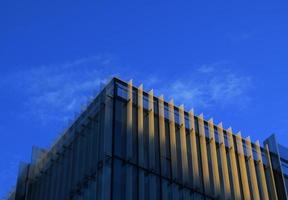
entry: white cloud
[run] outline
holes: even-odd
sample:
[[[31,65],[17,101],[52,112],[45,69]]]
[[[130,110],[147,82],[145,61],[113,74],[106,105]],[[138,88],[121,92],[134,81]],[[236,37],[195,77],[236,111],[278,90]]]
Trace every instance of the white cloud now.
[[[243,101],[243,98],[247,99],[246,93],[250,86],[251,82],[251,78],[249,77],[240,76],[232,73],[225,73],[227,74],[223,74],[223,76],[215,77],[209,81],[209,85],[208,85],[210,92],[211,99],[216,102],[229,103],[231,103],[238,98],[241,98]]]
[[[107,82],[113,75],[113,70],[110,65],[111,61],[110,57],[100,56],[92,56],[64,63],[49,65],[43,65],[39,67],[33,67],[27,70],[23,70],[9,76],[6,79],[11,82],[17,79],[18,83],[11,84],[17,92],[24,94],[24,100],[25,110],[21,117],[27,118],[31,117],[32,118],[41,120],[43,122],[51,120],[66,121],[71,118],[75,112],[80,110],[81,105],[85,104],[89,99],[89,97],[94,96],[100,88],[100,85]]]
[[[207,65],[203,65],[198,68],[197,71],[201,73],[210,73],[214,71],[215,69],[216,68],[212,65],[209,65],[205,64]]]
[[[202,65],[191,72],[188,73],[192,75],[185,75],[185,77],[181,77],[173,80],[170,84],[164,84],[166,88],[161,87],[160,90],[164,91],[165,94],[169,94],[168,98],[173,98],[179,103],[184,103],[191,107],[204,108],[215,106],[220,106],[224,107],[229,105],[239,107],[240,109],[244,108],[251,99],[248,93],[252,87],[252,81],[250,77],[239,74],[230,70],[227,63],[220,62],[209,65]]]
[[[13,87],[24,93],[25,112],[23,113],[23,117],[28,118],[38,119],[44,122],[54,120],[63,121],[67,121],[75,115],[75,112],[80,110],[81,106],[87,102],[89,98],[95,95],[99,89],[101,84],[106,82],[113,76],[123,75],[127,78],[133,78],[136,83],[144,83],[145,89],[154,88],[156,95],[165,93],[167,98],[174,98],[176,103],[183,103],[189,107],[202,108],[207,108],[213,106],[236,106],[241,108],[245,107],[250,100],[249,92],[252,84],[250,77],[243,75],[236,71],[232,71],[228,62],[217,62],[210,64],[204,64],[190,70],[183,76],[178,74],[175,79],[173,74],[167,78],[156,72],[148,75],[121,67],[118,68],[112,67],[112,61],[109,57],[99,56],[92,56],[64,63],[34,67],[28,70],[19,72],[9,77],[10,81],[18,80],[18,84]],[[118,74],[113,73],[118,70]]]

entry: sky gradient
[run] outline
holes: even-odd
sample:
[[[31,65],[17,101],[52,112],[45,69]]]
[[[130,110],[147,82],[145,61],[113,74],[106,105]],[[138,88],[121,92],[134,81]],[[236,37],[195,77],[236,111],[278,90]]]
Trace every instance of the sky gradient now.
[[[241,131],[243,136],[251,136],[252,141],[259,139],[260,143],[271,134],[275,133],[280,143],[288,147],[288,78],[288,61],[287,57],[288,39],[288,3],[243,3],[221,2],[197,4],[193,3],[142,3],[128,2],[116,3],[100,1],[92,4],[66,3],[13,2],[9,3],[0,2],[0,112],[0,199],[15,184],[19,161],[30,161],[32,145],[48,148],[83,107],[111,77],[116,76],[127,81],[132,79],[136,87],[143,82],[145,90],[153,89],[156,95],[164,94],[166,100],[174,99],[176,105],[184,104],[186,110],[194,109],[197,115],[203,112],[206,119],[213,118],[216,123],[222,122],[225,128],[232,126],[234,133]]]

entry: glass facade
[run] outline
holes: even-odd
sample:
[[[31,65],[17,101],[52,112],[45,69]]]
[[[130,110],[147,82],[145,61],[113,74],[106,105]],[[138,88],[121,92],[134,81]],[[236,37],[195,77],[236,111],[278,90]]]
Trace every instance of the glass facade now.
[[[166,200],[211,199],[281,199],[286,198],[285,180],[287,184],[287,160],[280,161],[279,153],[272,151],[271,144],[266,143],[263,148],[257,142],[252,144],[249,138],[242,138],[240,134],[234,135],[231,129],[223,129],[222,124],[214,125],[213,120],[205,121],[202,115],[196,117],[192,111],[186,112],[183,106],[176,107],[173,102],[165,102],[163,97],[154,97],[153,91],[145,92],[142,87],[134,87],[131,82],[126,83],[118,79],[114,78],[95,99],[71,126],[57,141],[49,150],[33,148],[31,164],[23,164],[20,171],[15,191],[10,195],[9,199],[42,200],[58,200],[73,199],[78,200],[111,199],[128,200],[161,199]],[[284,177],[282,180],[283,184],[278,184],[278,178]],[[276,164],[278,157],[279,165]]]

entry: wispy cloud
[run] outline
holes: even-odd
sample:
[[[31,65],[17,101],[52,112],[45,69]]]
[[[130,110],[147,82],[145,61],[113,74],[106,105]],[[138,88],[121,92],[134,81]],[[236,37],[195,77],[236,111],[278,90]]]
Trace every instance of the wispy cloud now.
[[[84,104],[98,92],[100,85],[107,82],[114,75],[109,57],[101,56],[93,56],[58,64],[48,65],[33,67],[27,70],[19,71],[7,77],[8,81],[18,80],[18,84],[13,84],[13,89],[17,90],[18,93],[21,93],[25,95],[24,104],[25,110],[23,114],[26,118],[30,116],[43,122],[51,120],[57,120],[66,121],[72,117],[76,110],[80,110],[80,106]]]
[[[185,103],[193,107],[201,108],[205,108],[213,106],[236,106],[240,108],[244,108],[251,99],[251,98],[248,94],[252,86],[252,82],[251,77],[240,74],[234,71],[229,68],[227,63],[223,62],[218,62],[220,63],[215,63],[203,65],[195,68],[194,70],[184,77],[177,78],[173,81],[170,81],[170,85],[166,85],[167,88],[162,89],[168,96],[170,98],[174,98],[177,102],[181,103]]]
[[[198,68],[197,69],[198,72],[203,73],[210,73],[214,71],[215,69],[214,64],[207,64],[209,65],[205,64],[203,65],[202,65]]]
[[[26,109],[23,116],[41,120],[42,122],[54,120],[65,121],[72,119],[73,113],[80,110],[81,106],[87,102],[89,98],[92,98],[103,83],[107,82],[112,76],[118,76],[128,78],[132,78],[138,82],[143,82],[146,88],[154,88],[156,94],[164,93],[167,98],[174,98],[176,102],[185,104],[190,107],[201,108],[217,107],[236,106],[240,108],[244,108],[250,100],[249,92],[252,86],[252,82],[251,77],[243,75],[229,67],[229,63],[225,62],[218,62],[200,65],[190,69],[184,76],[179,75],[175,76],[173,74],[168,78],[161,75],[159,71],[152,74],[144,74],[137,72],[130,73],[131,68],[114,68],[110,58],[103,56],[92,56],[64,63],[34,67],[24,71],[20,71],[8,79],[13,80],[19,80],[15,87],[18,91],[22,91],[25,95],[24,104]]]

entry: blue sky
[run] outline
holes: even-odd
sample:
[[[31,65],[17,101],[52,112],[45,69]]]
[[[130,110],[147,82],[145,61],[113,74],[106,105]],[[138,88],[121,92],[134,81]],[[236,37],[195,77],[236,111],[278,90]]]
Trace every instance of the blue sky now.
[[[261,142],[272,133],[276,133],[280,143],[288,147],[288,79],[288,61],[287,57],[288,39],[287,13],[288,3],[254,3],[218,2],[201,4],[188,2],[170,3],[109,2],[100,1],[92,3],[52,3],[20,1],[0,4],[0,112],[0,197],[7,193],[16,181],[17,168],[19,161],[29,161],[32,145],[48,147],[83,107],[97,92],[102,84],[115,75],[125,80],[133,79],[136,85],[143,83],[146,90],[153,89],[158,96],[163,93],[167,101],[173,97],[177,105],[184,104],[186,109],[194,108],[197,115],[203,112],[206,119],[213,117],[215,122],[223,122],[225,128],[232,126],[234,132],[241,131],[243,136],[250,136],[254,142],[258,138]]]

